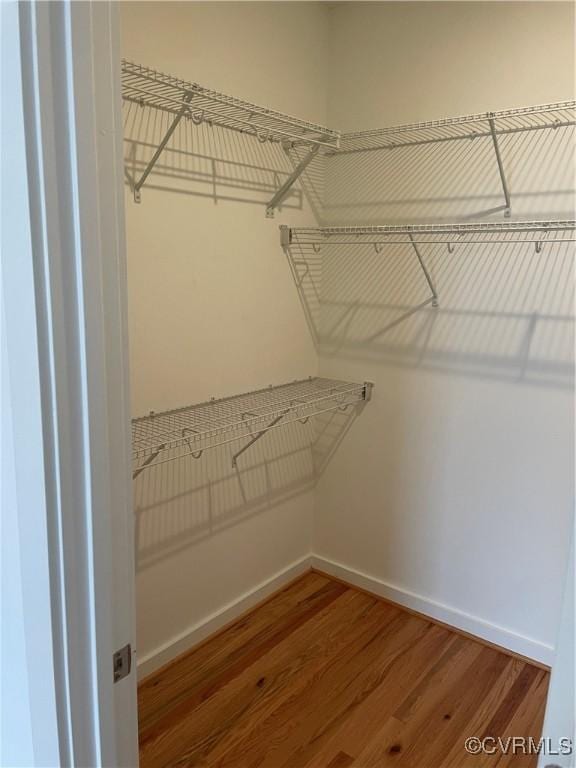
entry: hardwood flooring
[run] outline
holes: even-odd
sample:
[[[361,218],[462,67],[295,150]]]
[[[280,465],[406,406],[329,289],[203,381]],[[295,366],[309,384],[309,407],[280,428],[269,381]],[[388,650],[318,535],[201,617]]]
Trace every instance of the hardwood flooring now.
[[[140,766],[144,768],[199,766],[206,768],[389,768],[483,768],[536,765],[536,758],[497,752],[493,755],[468,755],[463,744],[468,736],[531,736],[537,740],[541,732],[549,672],[317,573],[309,573],[221,633],[143,681],[139,687]]]

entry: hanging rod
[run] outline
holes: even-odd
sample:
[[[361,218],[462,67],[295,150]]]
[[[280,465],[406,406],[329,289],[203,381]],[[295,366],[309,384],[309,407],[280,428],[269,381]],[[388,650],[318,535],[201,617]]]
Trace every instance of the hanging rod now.
[[[332,411],[345,410],[370,400],[373,383],[356,383],[317,377],[311,378],[230,397],[223,398],[160,413],[153,413],[132,420],[132,452],[135,478],[147,468],[189,456],[200,458],[204,451],[244,439],[249,441],[233,455],[232,462],[234,468],[240,455],[270,430],[295,422],[305,423],[312,417]]]
[[[280,226],[280,238],[283,249],[294,245],[300,247],[311,247],[317,252],[324,245],[369,245],[382,246],[394,244],[398,245],[423,244],[447,244],[451,245],[464,244],[474,245],[496,243],[555,243],[576,241],[576,220],[550,220],[546,221],[488,222],[441,224],[358,226],[325,227],[317,228],[292,228]]]

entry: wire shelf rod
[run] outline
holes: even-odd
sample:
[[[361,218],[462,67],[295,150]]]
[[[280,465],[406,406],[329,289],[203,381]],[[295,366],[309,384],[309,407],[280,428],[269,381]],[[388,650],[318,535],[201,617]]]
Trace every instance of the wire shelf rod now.
[[[350,141],[350,135],[342,134],[340,148],[327,150],[324,153],[330,156],[352,154],[363,152],[390,150],[406,147],[422,146],[447,142],[482,139],[493,137],[490,129],[454,135],[440,135],[412,140],[398,141],[348,148],[345,143]],[[540,130],[572,127],[576,125],[576,120],[555,121],[531,126],[521,126],[513,128],[502,129],[496,128],[495,133],[498,137],[522,133],[527,133]]]
[[[524,239],[508,239],[502,238],[483,240],[440,239],[430,240],[417,239],[395,240],[381,240],[377,239],[361,240],[360,239],[350,240],[327,241],[323,244],[327,246],[347,246],[370,245],[375,246],[384,245],[412,245],[412,243],[418,244],[439,245],[445,244],[450,245],[488,245],[493,243],[510,244],[520,244],[539,243],[544,242],[551,245],[565,243],[571,243],[576,242],[576,237],[572,238],[556,238],[548,239],[544,241],[540,238],[531,237]],[[293,240],[292,244],[305,247],[310,247],[309,252],[318,253],[312,246],[320,244],[319,241],[309,242],[297,240]]]
[[[248,420],[240,418],[236,420],[223,425],[215,421],[214,426],[207,430],[197,431],[198,437],[200,439],[218,434],[225,430],[242,429],[248,428],[255,423],[260,423],[267,419],[278,411],[270,409],[267,413],[262,413]],[[177,424],[171,423],[170,427],[159,433],[153,433],[154,448],[158,439],[169,439],[176,436],[179,436],[183,428],[198,426],[198,423],[194,421],[194,414],[191,414],[191,422],[183,425],[181,421]],[[318,398],[308,405],[317,405],[325,400],[335,400],[335,395],[328,398]],[[151,445],[138,441],[140,446],[144,444],[145,449]],[[339,397],[346,396],[351,393],[338,393]],[[287,407],[294,407],[291,403]]]
[[[576,220],[571,219],[567,220],[558,220],[505,222],[485,222],[441,224],[341,226],[313,228],[307,227],[298,228],[280,227],[281,245],[287,246],[292,244],[318,246],[325,244],[353,244],[362,242],[360,238],[374,238],[400,236],[425,236],[435,237],[445,235],[450,238],[474,235],[485,236],[504,236],[504,242],[510,242],[510,238],[524,233],[526,238],[519,238],[520,242],[538,241],[550,233],[561,233],[547,241],[552,242],[563,240],[571,242],[576,234]],[[496,242],[495,237],[487,240],[475,240],[472,242]],[[337,240],[343,237],[356,238],[348,241]],[[439,238],[431,242],[443,242]],[[566,238],[563,233],[571,235]],[[455,242],[451,239],[447,242]]]
[[[193,97],[189,112],[190,117],[196,122],[213,122],[228,128],[257,136],[262,141],[282,141],[289,140],[295,143],[302,143],[338,146],[339,133],[317,124],[306,121],[205,88],[196,83],[187,82],[128,61],[122,60],[122,92],[124,100],[170,112],[176,112],[181,108],[184,95],[191,93]]]
[[[204,87],[196,83],[187,82],[133,63],[124,60],[122,64],[123,74],[123,84],[126,89],[135,89],[139,87],[136,83],[140,84],[140,90],[146,95],[153,96],[159,99],[173,100],[175,92],[193,92],[223,106],[223,114],[234,115],[234,109],[242,109],[271,123],[282,122],[292,125],[296,125],[303,131],[307,130],[319,134],[329,134],[336,138],[338,134],[323,126],[302,120],[284,113],[258,106]],[[147,83],[154,83],[154,88],[142,88],[143,81]]]
[[[298,395],[305,396],[311,394],[317,395],[327,390],[331,396],[336,393],[345,394],[349,391],[354,391],[359,385],[328,380],[320,380],[323,382],[331,381],[322,388],[315,385],[316,379],[309,379],[287,385],[260,390],[256,392],[217,400],[211,400],[200,404],[187,406],[160,414],[139,417],[133,420],[133,425],[137,427],[141,423],[147,426],[160,417],[173,419],[177,417],[187,419],[191,413],[197,414],[209,409],[211,413],[210,423],[214,424],[218,419],[214,417],[214,410],[218,413],[227,407],[231,414],[235,416],[240,412],[236,403],[242,398],[252,398],[257,396],[260,403],[251,404],[252,411],[266,416],[270,412],[270,407],[281,408],[293,401],[296,395],[285,397],[278,391],[287,388],[293,389],[298,384]],[[218,418],[223,419],[222,414]]]
[[[191,101],[187,109],[187,118],[194,120],[194,116],[202,114],[202,119],[198,118],[198,122],[205,122],[210,125],[216,125],[248,135],[253,135],[263,143],[267,141],[278,142],[284,140],[289,140],[293,143],[303,143],[323,146],[326,142],[319,138],[294,133],[285,129],[278,128],[271,120],[266,123],[256,123],[252,120],[242,118],[228,113],[203,106],[195,107],[195,101]],[[140,91],[143,95],[139,97],[124,96],[124,100],[143,106],[147,106],[176,114],[184,101],[178,99],[165,97],[164,107],[144,99],[145,91]],[[192,97],[199,92],[192,91]]]
[[[371,385],[367,383],[359,384],[329,379],[312,378],[237,396],[221,399],[138,418],[132,420],[133,446],[133,459],[136,464],[134,477],[149,467],[191,454],[198,458],[204,450],[233,442],[243,438],[259,438],[271,429],[298,421],[305,422],[313,416],[337,409],[346,409],[370,398]],[[161,454],[176,450],[180,453],[176,456],[156,458]],[[189,451],[182,454],[182,449]]]
[[[219,441],[201,449],[202,451],[224,446],[240,441],[238,440],[259,436],[271,430],[281,428],[290,424],[299,423],[302,418],[296,417],[285,419],[280,423],[273,424],[262,430],[243,432],[231,438]],[[197,454],[197,450],[190,450],[175,456],[154,461],[136,468],[133,473],[134,478],[143,471],[151,467],[182,459],[188,456]],[[337,410],[345,410],[351,406],[357,405],[363,400],[354,400],[349,402],[322,409],[314,412],[311,416],[316,417]],[[164,446],[159,450],[165,450],[170,448],[170,446]]]
[[[339,226],[314,228],[310,227],[292,228],[292,231],[307,232],[320,232],[324,234],[354,233],[421,232],[469,232],[473,231],[482,232],[492,231],[496,232],[507,231],[562,230],[576,228],[576,219],[563,219],[561,220],[524,221],[508,222],[483,222],[436,224],[369,225],[365,226]]]
[[[531,117],[538,114],[556,113],[576,109],[576,100],[566,100],[559,102],[555,102],[505,110],[490,111],[459,116],[455,116],[428,121],[418,122],[341,134],[350,137],[369,137],[386,133],[436,128],[481,122],[490,119],[500,120],[509,119],[514,119],[518,121],[523,117]]]
[[[255,413],[249,420],[232,413],[228,414],[224,419],[217,413],[213,418],[208,429],[197,432],[198,439],[208,438],[224,431],[242,428],[256,424],[261,424],[276,414],[278,410],[287,407],[295,409],[302,406],[301,402],[294,406],[293,399],[267,404],[265,411],[261,407],[259,413]],[[187,414],[189,419],[183,420],[183,413],[179,412],[178,424],[172,421],[170,427],[164,431],[154,432],[154,450],[157,446],[155,441],[159,440],[170,441],[176,434],[179,441],[182,429],[198,426],[198,415],[193,407]],[[306,403],[306,407],[344,396],[357,391],[357,384],[345,390],[336,390]],[[135,438],[134,443],[142,445],[147,439],[141,436]],[[158,419],[157,413],[151,419]],[[173,439],[170,446],[175,448]],[[145,450],[141,446],[138,450]]]
[[[497,136],[536,130],[555,129],[576,125],[576,101],[566,101],[530,107],[476,114],[381,128],[364,131],[341,133],[340,146],[330,154],[339,154],[396,148],[445,141],[485,138],[492,137],[490,121],[494,122],[494,129]],[[477,130],[469,130],[472,125],[478,126]]]

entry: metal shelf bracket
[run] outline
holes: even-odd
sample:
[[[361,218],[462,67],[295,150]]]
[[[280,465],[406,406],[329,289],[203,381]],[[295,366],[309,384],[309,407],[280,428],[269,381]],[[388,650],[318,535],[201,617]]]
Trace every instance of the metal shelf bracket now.
[[[193,92],[187,92],[184,97],[182,105],[168,129],[165,135],[145,169],[140,178],[134,185],[133,189],[135,203],[141,203],[141,194],[140,190],[157,161],[177,127],[182,118],[189,111],[189,104],[193,96]]]
[[[511,213],[511,200],[504,168],[499,146],[494,117],[490,117],[488,120],[496,157],[500,177],[505,201],[504,217],[510,217]]]
[[[233,468],[237,468],[237,459],[256,442],[268,432],[273,427],[285,417],[291,411],[298,401],[296,398],[291,402],[290,406],[277,416],[270,424],[255,435],[239,450],[232,456],[232,464]],[[361,394],[361,401],[360,405],[371,400],[374,382],[366,380],[363,384]],[[310,417],[309,416],[297,420],[306,425]],[[350,406],[350,402],[344,402],[342,409],[345,410]],[[305,406],[307,401],[301,400],[302,404]]]
[[[132,475],[132,479],[136,479],[146,468],[149,464],[153,463],[159,454],[164,450],[165,446],[164,444],[160,444],[155,452],[148,456],[141,466],[134,470]]]
[[[260,431],[255,435],[239,450],[232,456],[232,467],[237,469],[237,461],[238,457],[251,447],[256,442],[262,437],[273,427],[284,418],[284,416],[291,410],[288,408],[281,413],[265,428]]]
[[[432,307],[437,308],[439,305],[437,291],[426,266],[417,244],[414,240],[413,236],[410,232],[408,235],[426,280],[432,294],[432,302],[431,300]]]
[[[319,151],[320,145],[316,144],[310,148],[308,152],[296,167],[284,183],[277,191],[268,204],[266,208],[266,218],[273,218],[275,210],[285,198],[294,184],[298,179]]]

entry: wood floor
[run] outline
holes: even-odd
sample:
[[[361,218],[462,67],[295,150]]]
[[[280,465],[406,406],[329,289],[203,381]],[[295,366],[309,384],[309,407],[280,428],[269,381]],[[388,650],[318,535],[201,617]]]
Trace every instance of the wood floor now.
[[[142,768],[184,766],[291,768],[360,768],[398,766],[414,768],[483,768],[495,766],[536,766],[536,759],[517,755],[469,756],[463,745],[468,736],[540,736],[549,673],[317,573],[309,573],[220,634],[145,680],[139,687],[140,755]]]

